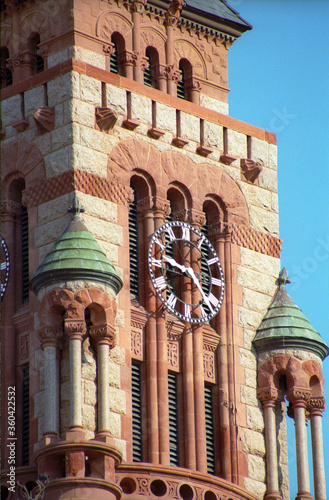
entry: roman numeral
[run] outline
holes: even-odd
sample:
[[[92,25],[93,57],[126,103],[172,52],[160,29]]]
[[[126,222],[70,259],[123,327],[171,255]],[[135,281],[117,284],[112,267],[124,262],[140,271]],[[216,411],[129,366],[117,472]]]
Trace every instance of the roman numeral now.
[[[172,241],[176,239],[176,237],[171,227],[169,226],[170,227],[166,227],[166,230],[168,234],[170,241]]]
[[[190,305],[185,303],[184,306],[184,314],[186,318],[191,318],[191,316]]]
[[[223,284],[222,280],[218,279],[219,278],[212,277],[211,280],[212,285],[218,286],[222,286]]]
[[[209,302],[215,307],[217,307],[217,306],[219,302],[219,301],[211,292],[208,297]]]
[[[163,250],[165,249],[165,245],[162,243],[156,238],[155,241],[155,243],[159,245],[162,250]]]
[[[197,248],[200,249],[204,240],[205,240],[205,236],[203,234],[202,236],[198,242]]]
[[[216,257],[213,258],[208,260],[207,261],[208,266],[210,266],[215,263],[218,262],[218,258]]]
[[[168,306],[174,309],[177,301],[177,297],[172,293],[171,293],[167,301]]]
[[[182,239],[189,240],[190,240],[190,231],[189,227],[187,227],[183,226],[182,229]]]
[[[160,260],[158,260],[153,257],[152,256],[151,263],[152,265],[156,267],[160,267],[161,269],[162,265],[162,261]]]
[[[154,280],[155,282],[156,287],[160,290],[164,290],[162,289],[166,288],[166,282],[164,276],[160,276]]]

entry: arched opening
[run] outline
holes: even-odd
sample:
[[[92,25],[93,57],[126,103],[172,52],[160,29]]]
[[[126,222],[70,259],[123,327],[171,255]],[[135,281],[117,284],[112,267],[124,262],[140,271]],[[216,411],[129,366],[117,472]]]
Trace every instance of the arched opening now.
[[[177,97],[178,97],[182,99],[190,100],[189,91],[189,87],[191,83],[192,77],[192,66],[190,62],[186,59],[184,58],[180,60],[179,65],[179,69],[181,72],[181,80],[178,82],[177,87]]]
[[[157,85],[157,74],[159,62],[159,57],[158,53],[156,49],[152,47],[148,47],[146,50],[146,54],[145,55],[148,61],[148,65],[144,72],[144,84],[151,87],[155,88],[159,87]]]
[[[8,67],[9,53],[9,52],[7,47],[1,47],[1,88],[4,88],[9,86],[12,85],[13,81],[12,77],[12,73]]]
[[[120,33],[116,32],[111,35],[111,42],[113,46],[113,51],[110,58],[110,72],[124,76],[124,72],[123,68],[124,68],[122,60],[122,56],[125,50],[125,43],[124,39]]]
[[[43,57],[40,54],[39,48],[40,42],[40,34],[36,33],[32,35],[31,36],[28,42],[28,48],[31,53],[32,61],[31,59],[32,69],[32,74],[43,72],[45,68],[44,61]]]

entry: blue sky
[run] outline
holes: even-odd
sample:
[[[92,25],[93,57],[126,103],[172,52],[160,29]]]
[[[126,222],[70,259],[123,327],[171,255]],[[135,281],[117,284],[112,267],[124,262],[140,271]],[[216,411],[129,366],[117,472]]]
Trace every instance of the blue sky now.
[[[292,283],[286,287],[289,294],[324,340],[329,344],[329,154],[329,60],[328,55],[329,33],[328,27],[329,13],[329,1],[323,0],[228,0],[228,4],[239,12],[242,17],[253,25],[253,29],[240,37],[229,50],[230,115],[276,133],[278,146],[278,169],[280,236],[283,240],[282,265],[286,267]],[[326,441],[329,429],[329,357],[324,361],[323,370],[326,381],[326,398],[328,408],[323,417],[323,426],[325,438],[325,460],[327,493],[329,493],[329,451]],[[294,438],[289,438],[288,448],[290,475],[290,499],[295,498],[297,491],[295,450]],[[313,493],[312,464],[310,459],[309,464],[312,494]],[[288,433],[294,434],[293,422],[289,419],[290,423]]]

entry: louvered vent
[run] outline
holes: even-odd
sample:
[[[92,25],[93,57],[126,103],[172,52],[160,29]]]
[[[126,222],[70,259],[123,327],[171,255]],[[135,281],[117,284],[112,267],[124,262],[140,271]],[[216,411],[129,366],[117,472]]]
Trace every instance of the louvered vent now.
[[[134,191],[134,199],[129,208],[129,244],[130,266],[130,292],[138,301],[139,297],[139,260],[138,243],[138,225],[137,202],[137,194],[135,189]]]
[[[12,73],[6,66],[6,85],[7,87],[13,84]]]
[[[114,46],[114,53],[111,55],[110,60],[110,72],[117,74],[119,74],[119,70],[118,51],[118,46],[116,41],[112,39],[112,42]]]
[[[205,400],[205,411],[206,433],[206,440],[207,462],[207,472],[211,474],[215,474],[215,451],[214,428],[213,403],[213,395],[211,386],[205,386],[205,392],[204,390]]]
[[[142,415],[141,392],[141,365],[137,363],[132,363],[132,422],[133,444],[133,462],[142,462]]]
[[[175,466],[179,466],[179,445],[178,422],[178,409],[177,386],[177,376],[172,373],[168,373],[168,393],[169,415],[169,433],[170,455],[170,465]]]
[[[22,465],[29,465],[29,424],[30,426],[29,417],[29,366],[24,366],[22,370]]]
[[[144,85],[150,86],[151,87],[153,86],[152,81],[152,62],[150,54],[146,53],[146,57],[148,60],[148,67],[145,69],[144,74]]]
[[[177,87],[177,97],[181,98],[182,99],[186,99],[185,84],[185,77],[184,70],[182,66],[180,66],[179,69],[182,73],[182,77],[181,81],[178,82]]]
[[[29,297],[29,251],[28,228],[28,217],[27,208],[24,206],[22,206],[21,211],[21,226],[22,254],[21,252],[22,258],[22,302],[24,303],[28,301]]]

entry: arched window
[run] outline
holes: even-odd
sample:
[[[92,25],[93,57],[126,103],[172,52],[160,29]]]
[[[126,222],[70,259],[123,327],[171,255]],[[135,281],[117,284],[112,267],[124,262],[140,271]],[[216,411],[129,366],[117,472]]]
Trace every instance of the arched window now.
[[[45,68],[44,63],[44,59],[40,56],[39,51],[40,40],[40,36],[37,32],[30,37],[28,44],[28,47],[33,56],[32,55],[33,59],[31,62],[32,68],[32,74],[43,72]]]
[[[159,63],[159,57],[158,53],[156,49],[152,47],[148,47],[146,50],[146,54],[145,54],[148,61],[148,66],[145,70],[144,75],[144,84],[151,87],[156,88],[158,88],[157,81],[157,74]]]
[[[123,65],[120,59],[125,50],[125,44],[124,39],[121,34],[116,32],[117,33],[112,34],[111,38],[111,42],[113,45],[113,52],[110,58],[110,72],[117,74],[124,75]]]
[[[190,100],[189,92],[189,88],[188,88],[191,82],[192,76],[192,66],[190,62],[186,59],[184,58],[180,60],[179,65],[179,69],[182,73],[182,77],[180,81],[178,82],[177,87],[177,97],[188,100]]]
[[[12,78],[12,74],[8,67],[7,68],[7,64],[9,57],[9,52],[7,47],[1,47],[1,88],[4,88],[9,86],[13,84]]]

